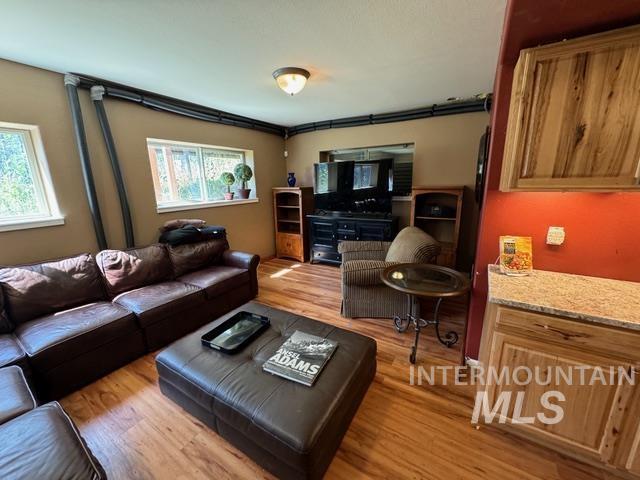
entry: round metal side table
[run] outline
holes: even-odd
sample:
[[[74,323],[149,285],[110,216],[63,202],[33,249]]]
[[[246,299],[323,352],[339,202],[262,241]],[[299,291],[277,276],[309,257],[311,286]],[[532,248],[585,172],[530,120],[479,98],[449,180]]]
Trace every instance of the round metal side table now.
[[[394,317],[394,323],[398,332],[405,332],[411,324],[415,330],[415,338],[410,357],[410,362],[415,364],[418,344],[421,329],[433,324],[437,338],[443,345],[450,347],[458,341],[458,333],[449,330],[442,338],[439,328],[439,308],[444,298],[460,296],[469,291],[470,287],[469,279],[461,273],[450,268],[429,264],[404,263],[387,267],[381,274],[381,279],[387,286],[407,294],[408,300],[408,314],[403,318],[398,316]],[[420,298],[437,298],[432,319],[422,319],[420,312]]]

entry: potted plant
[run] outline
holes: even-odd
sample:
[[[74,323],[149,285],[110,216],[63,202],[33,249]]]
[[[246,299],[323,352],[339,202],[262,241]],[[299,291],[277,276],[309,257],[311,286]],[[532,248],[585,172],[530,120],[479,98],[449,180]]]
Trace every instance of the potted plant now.
[[[238,197],[242,199],[248,199],[251,191],[251,189],[247,189],[247,182],[253,177],[253,173],[251,168],[247,165],[243,163],[238,163],[234,168],[234,173],[236,178],[242,182],[242,188],[237,188]]]
[[[224,200],[232,200],[234,196],[234,192],[231,192],[230,188],[234,184],[236,180],[234,174],[230,172],[223,172],[220,177],[222,183],[227,186],[227,192],[224,193]]]

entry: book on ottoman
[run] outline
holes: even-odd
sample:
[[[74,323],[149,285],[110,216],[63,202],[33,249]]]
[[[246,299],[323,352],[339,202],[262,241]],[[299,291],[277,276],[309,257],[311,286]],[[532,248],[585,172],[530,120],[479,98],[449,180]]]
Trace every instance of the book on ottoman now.
[[[311,387],[337,347],[338,342],[299,331],[295,331],[263,365],[263,370],[267,372]]]

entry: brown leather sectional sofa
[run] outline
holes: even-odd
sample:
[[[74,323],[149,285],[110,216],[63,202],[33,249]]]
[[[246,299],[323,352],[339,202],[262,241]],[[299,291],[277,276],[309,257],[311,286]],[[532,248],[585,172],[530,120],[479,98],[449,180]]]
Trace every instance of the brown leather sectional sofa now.
[[[93,455],[79,433],[76,427],[67,414],[56,401],[38,407],[21,369],[16,366],[0,368],[0,479],[67,479],[106,480],[106,475],[101,465]]]
[[[87,254],[34,264],[0,268],[0,366],[15,365],[22,367],[41,400],[57,399],[148,352],[153,351],[257,296],[257,276],[258,256],[229,250],[227,240],[210,240],[201,243],[170,247],[159,245],[127,250],[105,250],[94,256]]]

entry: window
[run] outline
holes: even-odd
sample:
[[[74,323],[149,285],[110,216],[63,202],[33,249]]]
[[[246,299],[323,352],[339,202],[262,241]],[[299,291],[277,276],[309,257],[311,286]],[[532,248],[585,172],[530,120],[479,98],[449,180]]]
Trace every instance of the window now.
[[[325,151],[320,152],[320,161],[336,162],[345,161],[351,161],[356,162],[356,165],[361,162],[367,163],[377,161],[389,159],[393,159],[393,170],[389,178],[389,184],[394,197],[404,197],[403,200],[410,200],[412,183],[414,154],[415,152],[415,145],[410,143],[392,145],[364,147]],[[367,188],[366,175],[366,171],[363,184],[360,179],[364,177],[354,178],[354,188]],[[364,172],[362,170],[353,172],[358,175]]]
[[[227,191],[227,187],[220,179],[223,172],[233,172],[236,165],[240,163],[249,165],[253,169],[253,151],[171,141],[147,139],[147,143],[158,211],[171,211],[222,205],[241,202],[256,201],[254,177],[247,184],[247,188],[251,189],[250,200],[224,200],[224,195]],[[230,188],[232,192],[242,187],[241,181],[238,178]]]
[[[356,162],[354,166],[354,174],[353,189],[362,189],[376,187],[378,183],[378,164],[370,164],[358,163]]]
[[[315,164],[316,173],[315,178],[316,179],[315,192],[319,194],[334,192],[337,190],[337,181],[338,173],[337,164],[324,162],[326,163]]]
[[[20,229],[63,224],[53,189],[38,129],[36,126],[5,123],[0,123],[0,231]]]

